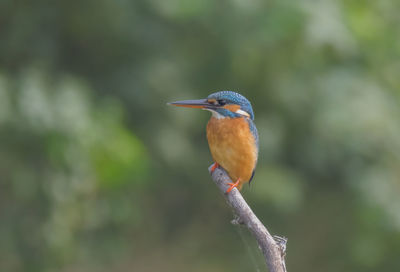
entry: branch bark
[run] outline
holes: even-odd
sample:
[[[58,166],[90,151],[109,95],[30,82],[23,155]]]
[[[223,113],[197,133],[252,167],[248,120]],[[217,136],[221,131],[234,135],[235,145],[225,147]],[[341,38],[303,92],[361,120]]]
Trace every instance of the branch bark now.
[[[225,170],[219,167],[211,174],[213,180],[223,194],[227,202],[234,211],[238,218],[232,223],[238,224],[238,223],[246,225],[249,230],[255,238],[265,258],[266,263],[270,272],[286,272],[286,267],[284,257],[285,257],[286,243],[287,242],[286,238],[277,237],[273,238],[266,228],[254,213],[244,199],[239,191],[235,188],[228,194],[225,193],[229,186],[225,184],[231,181]],[[209,170],[210,171],[211,167],[210,165]]]

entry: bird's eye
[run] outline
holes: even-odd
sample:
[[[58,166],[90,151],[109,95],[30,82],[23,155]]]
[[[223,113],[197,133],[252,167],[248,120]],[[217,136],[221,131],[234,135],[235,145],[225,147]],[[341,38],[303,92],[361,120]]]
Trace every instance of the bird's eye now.
[[[220,106],[222,106],[226,104],[226,100],[222,99],[220,99],[218,100],[217,101]]]

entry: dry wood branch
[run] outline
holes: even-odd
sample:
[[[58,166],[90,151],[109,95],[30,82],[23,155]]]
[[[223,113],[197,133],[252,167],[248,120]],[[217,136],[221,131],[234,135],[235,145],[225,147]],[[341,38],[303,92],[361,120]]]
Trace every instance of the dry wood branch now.
[[[247,227],[256,239],[265,259],[270,272],[286,272],[285,259],[284,261],[287,238],[272,237],[266,228],[253,212],[244,199],[239,191],[235,188],[228,194],[225,193],[229,186],[225,184],[231,181],[226,172],[221,168],[217,168],[211,175],[214,181],[224,196],[229,205],[231,206],[238,217],[232,222],[237,225],[238,223],[246,225]],[[211,167],[210,165],[209,172]]]

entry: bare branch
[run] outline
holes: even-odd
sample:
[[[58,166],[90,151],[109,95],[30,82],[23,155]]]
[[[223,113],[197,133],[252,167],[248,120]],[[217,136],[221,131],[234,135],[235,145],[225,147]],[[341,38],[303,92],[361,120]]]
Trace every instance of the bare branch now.
[[[213,180],[219,188],[228,203],[233,209],[237,217],[231,222],[235,224],[245,224],[256,239],[265,259],[270,272],[286,272],[285,259],[284,261],[287,239],[285,238],[277,237],[273,238],[266,228],[253,212],[244,199],[239,191],[235,188],[228,194],[225,193],[229,186],[225,184],[231,181],[226,171],[219,167],[211,174]],[[209,172],[211,167],[210,165]]]

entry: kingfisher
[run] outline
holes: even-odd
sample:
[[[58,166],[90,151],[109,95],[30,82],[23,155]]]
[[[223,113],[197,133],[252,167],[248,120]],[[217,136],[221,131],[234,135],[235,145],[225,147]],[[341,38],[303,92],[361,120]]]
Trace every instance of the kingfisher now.
[[[235,187],[241,190],[243,184],[249,182],[253,179],[258,158],[259,143],[258,142],[258,133],[254,121],[254,115],[251,104],[245,97],[238,93],[231,91],[221,91],[210,94],[206,99],[176,101],[167,104],[180,107],[198,108],[210,111],[212,115],[206,127],[208,144],[214,162],[211,168],[211,173],[219,166],[225,169],[233,183],[228,183],[229,187],[225,193],[229,193]]]

